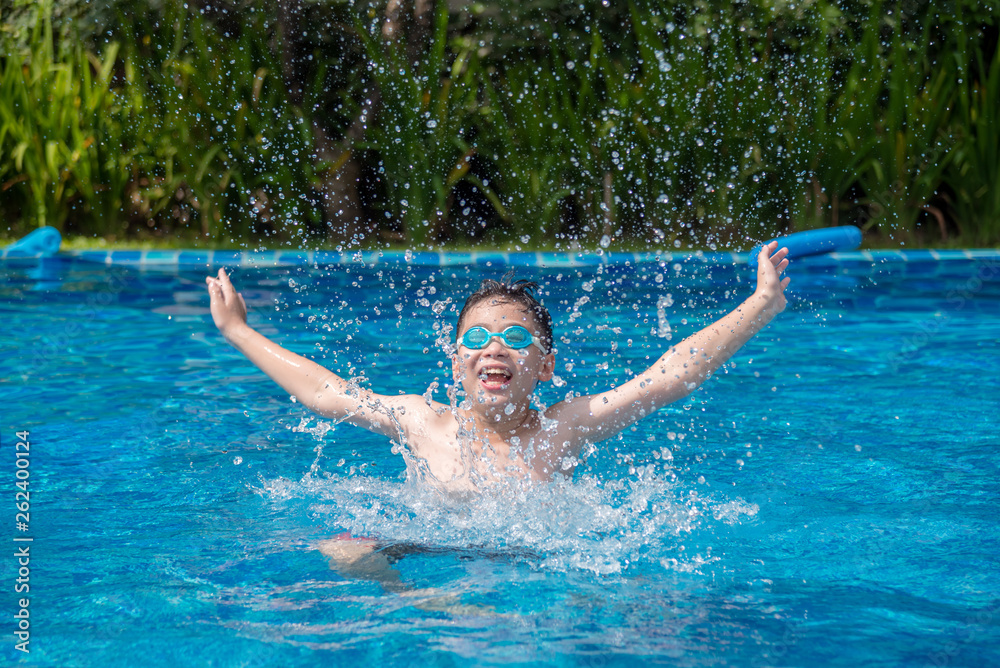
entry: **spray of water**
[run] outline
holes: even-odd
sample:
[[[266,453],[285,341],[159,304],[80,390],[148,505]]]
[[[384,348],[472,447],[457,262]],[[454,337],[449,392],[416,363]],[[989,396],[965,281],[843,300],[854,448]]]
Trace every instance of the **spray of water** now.
[[[309,519],[329,536],[345,531],[381,542],[432,550],[480,551],[526,561],[538,569],[585,570],[601,574],[619,573],[635,564],[657,565],[666,569],[691,572],[717,560],[709,547],[691,551],[685,545],[700,528],[710,530],[719,523],[738,524],[757,514],[757,506],[738,499],[719,500],[696,493],[674,473],[669,458],[664,458],[658,467],[646,466],[625,478],[606,479],[588,474],[541,483],[508,477],[476,476],[472,467],[475,486],[467,491],[441,488],[418,459],[398,444],[393,450],[408,460],[406,480],[388,480],[367,475],[355,468],[353,473],[322,472],[319,457],[299,482],[284,478],[258,481],[252,490],[271,503],[303,502]],[[333,425],[325,424],[299,429],[327,441]],[[472,452],[464,445],[463,460],[470,461]]]

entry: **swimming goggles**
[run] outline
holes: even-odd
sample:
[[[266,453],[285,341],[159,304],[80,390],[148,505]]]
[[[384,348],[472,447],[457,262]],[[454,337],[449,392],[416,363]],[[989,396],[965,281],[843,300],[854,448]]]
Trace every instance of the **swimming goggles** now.
[[[483,326],[472,327],[466,331],[459,342],[463,346],[472,349],[481,349],[487,346],[493,337],[499,337],[506,347],[517,350],[521,350],[535,344],[544,355],[545,349],[536,337],[531,334],[525,327],[518,325],[513,325],[500,332],[491,332]]]

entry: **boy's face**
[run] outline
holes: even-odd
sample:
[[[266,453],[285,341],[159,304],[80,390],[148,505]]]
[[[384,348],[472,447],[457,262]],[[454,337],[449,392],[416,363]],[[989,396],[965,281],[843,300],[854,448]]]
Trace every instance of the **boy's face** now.
[[[554,356],[550,353],[546,354],[533,345],[518,350],[506,347],[500,337],[492,337],[482,349],[472,349],[459,344],[453,363],[453,378],[464,387],[467,398],[473,402],[473,410],[478,405],[488,407],[512,403],[519,404],[525,402],[534,390],[537,382],[551,380],[554,367]],[[502,332],[512,325],[521,325],[539,339],[541,333],[532,315],[519,305],[490,299],[482,302],[469,310],[457,334],[459,342],[468,329],[478,326],[484,327],[491,332]]]

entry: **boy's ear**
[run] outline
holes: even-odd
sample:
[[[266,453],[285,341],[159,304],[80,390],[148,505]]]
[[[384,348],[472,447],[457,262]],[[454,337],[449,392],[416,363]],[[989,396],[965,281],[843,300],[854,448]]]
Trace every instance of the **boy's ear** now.
[[[457,383],[461,383],[460,372],[461,368],[459,362],[459,353],[456,351],[452,358],[452,371],[453,381]]]
[[[545,355],[542,367],[539,374],[539,381],[545,382],[551,380],[554,373],[555,358],[553,353],[549,353]]]

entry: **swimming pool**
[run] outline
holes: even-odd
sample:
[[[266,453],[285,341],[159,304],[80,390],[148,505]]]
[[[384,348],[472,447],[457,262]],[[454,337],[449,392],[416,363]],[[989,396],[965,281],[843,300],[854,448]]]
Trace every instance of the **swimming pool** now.
[[[220,339],[208,316],[203,270],[170,253],[3,261],[2,442],[8,481],[8,539],[30,535],[30,656],[14,649],[16,557],[3,557],[4,661],[40,665],[337,665],[361,661],[392,665],[857,665],[974,666],[1000,663],[1000,464],[1000,252],[852,253],[794,261],[789,308],[701,390],[597,448],[572,480],[531,487],[516,485],[460,503],[403,482],[403,462],[384,438],[310,416]],[[284,345],[383,391],[443,392],[450,380],[441,342],[470,288],[516,263],[521,275],[541,280],[556,325],[558,379],[539,394],[542,403],[615,384],[751,292],[748,270],[735,256],[411,255],[217,255],[191,260],[238,266],[233,279],[251,307],[251,324]],[[394,564],[409,591],[387,592],[375,582],[338,576],[313,545],[342,531],[375,536],[411,552]],[[31,529],[15,530],[15,432],[30,431]]]

